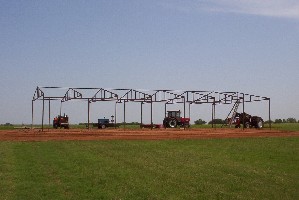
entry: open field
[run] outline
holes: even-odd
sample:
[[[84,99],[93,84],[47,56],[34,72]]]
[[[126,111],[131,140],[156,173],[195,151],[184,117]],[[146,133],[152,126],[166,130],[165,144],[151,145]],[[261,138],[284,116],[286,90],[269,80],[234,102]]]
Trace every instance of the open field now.
[[[88,130],[84,129],[47,129],[43,132],[39,129],[28,129],[0,130],[0,193],[3,199],[299,199],[299,132],[293,131],[263,130],[251,129],[246,130],[238,129],[198,129],[194,128],[185,130],[181,129],[133,129],[125,130],[120,128],[103,130],[95,129]]]
[[[183,140],[124,140],[78,141],[40,141],[36,142],[6,141],[0,141],[0,189],[1,199],[299,199],[299,137],[256,137],[254,138],[238,138]]]

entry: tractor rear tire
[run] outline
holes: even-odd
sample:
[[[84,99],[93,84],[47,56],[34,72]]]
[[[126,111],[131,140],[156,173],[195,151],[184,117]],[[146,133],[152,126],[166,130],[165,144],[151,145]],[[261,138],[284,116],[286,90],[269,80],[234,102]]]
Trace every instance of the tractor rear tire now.
[[[176,128],[177,127],[177,123],[176,119],[170,119],[168,123],[168,126],[171,128]]]

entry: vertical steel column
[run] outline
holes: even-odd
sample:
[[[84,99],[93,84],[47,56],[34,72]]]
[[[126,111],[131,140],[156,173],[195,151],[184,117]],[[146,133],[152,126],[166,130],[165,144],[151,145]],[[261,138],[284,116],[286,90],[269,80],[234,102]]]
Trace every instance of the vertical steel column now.
[[[61,117],[62,106],[62,102],[61,100],[60,111],[60,115]]]
[[[90,101],[88,97],[88,127],[87,127],[89,130],[90,126]]]
[[[151,100],[151,130],[153,127],[153,106],[152,97]]]
[[[165,103],[165,119],[167,116],[167,103]]]
[[[126,111],[125,103],[126,103],[124,99],[124,122],[123,126],[125,130],[126,124],[126,120],[125,109]]]
[[[43,102],[42,115],[42,132],[44,128],[44,95],[43,98]]]
[[[141,102],[141,117],[140,128],[142,128],[143,120],[142,116],[143,118],[143,102]]]
[[[117,102],[116,100],[115,107],[115,122],[114,120],[115,126],[114,125],[115,128],[116,130],[116,125],[117,121],[116,123],[117,117]]]
[[[243,103],[242,101],[243,105],[243,116],[242,118],[243,122],[243,131],[245,128],[245,95],[243,92]]]
[[[191,118],[191,115],[190,117],[191,113],[191,103],[189,103],[189,118]]]
[[[186,120],[186,106],[185,103],[186,105],[185,97],[186,96],[183,96],[184,102],[184,117]],[[184,120],[184,122],[184,129],[185,131],[185,127],[186,125]]]
[[[167,103],[165,103],[165,117],[164,118],[168,117],[167,116]],[[163,125],[166,130],[166,124],[164,124],[164,119],[163,121]]]
[[[31,129],[33,129],[34,117],[34,100],[32,100],[32,120]]]
[[[212,129],[214,126],[214,117],[213,104],[212,106],[212,119],[211,123],[212,125]]]
[[[272,126],[271,121],[271,107],[270,98],[268,98],[269,102],[269,121],[270,131],[272,127],[270,126]]]
[[[213,107],[214,112],[213,110],[214,113],[213,115],[215,120],[216,116],[216,105],[214,101],[213,106]],[[214,127],[216,130],[217,125],[216,123]],[[214,100],[215,102],[215,99]]]
[[[51,116],[51,112],[50,108],[51,110],[50,105],[50,98],[49,101],[49,125],[48,130],[50,128],[50,124]]]

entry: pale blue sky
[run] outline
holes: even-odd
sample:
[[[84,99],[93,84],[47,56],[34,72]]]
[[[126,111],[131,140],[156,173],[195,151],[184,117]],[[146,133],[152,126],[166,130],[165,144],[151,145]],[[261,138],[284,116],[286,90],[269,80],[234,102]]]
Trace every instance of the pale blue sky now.
[[[142,1],[138,0],[56,1],[28,1],[0,0],[0,82],[1,86],[0,113],[0,123],[31,123],[31,100],[36,86],[96,87],[113,88],[175,89],[196,90],[238,91],[270,97],[272,101],[272,119],[294,117],[299,119],[299,2],[294,0],[251,1],[247,0],[183,0],[156,0]],[[78,112],[72,116],[73,122],[86,120],[86,116],[82,117]],[[202,111],[200,116],[194,114],[193,118],[209,119],[210,113]],[[252,114],[267,116],[266,109],[259,113],[259,109],[252,108]],[[73,109],[86,111],[86,105],[76,104]],[[134,112],[140,112],[133,107],[130,121],[138,121],[139,117],[134,118]],[[157,115],[164,115],[163,110],[160,114],[157,109]],[[220,118],[226,113],[219,114]]]

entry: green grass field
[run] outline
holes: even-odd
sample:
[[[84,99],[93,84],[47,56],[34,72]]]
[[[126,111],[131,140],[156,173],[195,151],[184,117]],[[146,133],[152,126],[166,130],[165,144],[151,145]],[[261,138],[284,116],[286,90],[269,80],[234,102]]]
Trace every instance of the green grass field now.
[[[272,127],[273,130],[292,131],[299,131],[299,123],[282,123],[274,124],[273,122]],[[23,125],[18,125],[10,126],[0,125],[0,130],[13,130],[14,128],[23,127]],[[191,125],[191,128],[211,128],[211,125],[207,125]],[[126,125],[126,129],[138,129],[141,127],[138,125]],[[86,129],[86,126],[84,125],[70,125],[70,128],[73,128]],[[269,129],[269,124],[265,124],[265,128]],[[216,126],[217,128],[221,128],[222,125],[218,124]],[[46,130],[49,126],[50,125],[45,125],[44,127]],[[35,125],[35,127],[37,127],[41,128],[41,125]],[[123,128],[123,125],[120,125],[119,128]],[[26,125],[26,127],[31,127],[31,125]],[[98,127],[90,127],[95,129]],[[52,128],[52,126],[49,127]],[[223,127],[226,128],[228,127]]]
[[[289,138],[259,138],[191,140],[147,141],[62,141],[40,142],[0,142],[0,199],[149,199],[298,199],[299,195],[299,137]]]
[[[299,131],[299,123],[273,123],[271,126],[271,127],[273,130],[290,131]],[[192,125],[191,128],[211,128],[211,125],[210,125],[204,124],[206,125]],[[269,124],[265,124],[264,128],[269,129]],[[217,124],[216,126],[217,128],[221,128],[222,125]],[[226,128],[225,125],[224,128]]]

